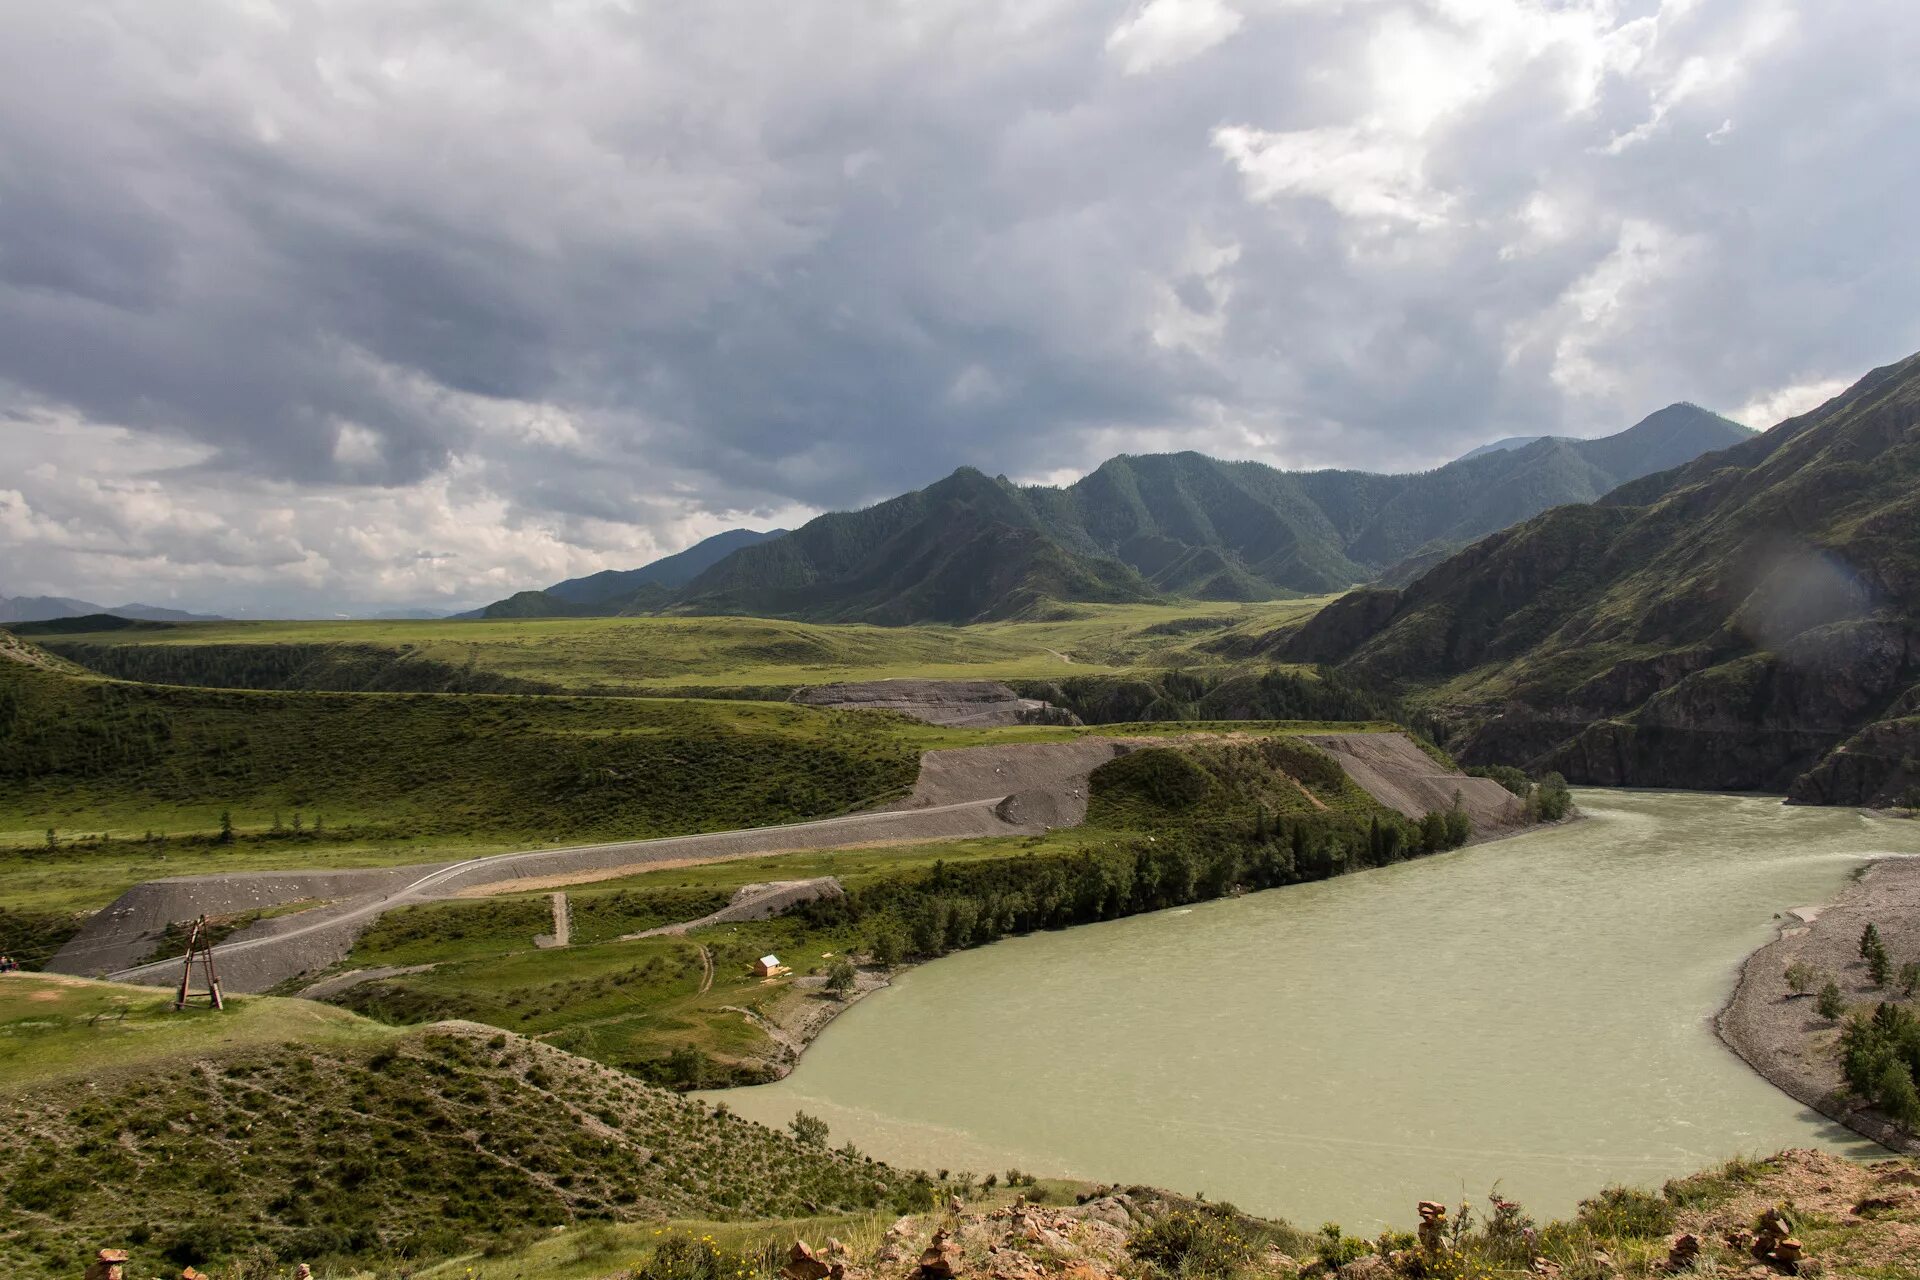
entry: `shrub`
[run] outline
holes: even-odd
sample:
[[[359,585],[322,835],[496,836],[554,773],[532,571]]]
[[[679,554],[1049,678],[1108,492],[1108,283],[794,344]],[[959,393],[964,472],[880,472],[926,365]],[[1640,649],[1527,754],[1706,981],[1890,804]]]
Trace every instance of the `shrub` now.
[[[1824,1018],[1830,1021],[1837,1021],[1844,1013],[1846,1007],[1838,987],[1833,981],[1829,980],[1821,988],[1818,998],[1818,1012]]]
[[[1904,997],[1913,998],[1920,989],[1920,961],[1910,961],[1901,966],[1898,977],[1899,988]]]
[[[788,1128],[798,1142],[811,1147],[826,1148],[829,1134],[829,1126],[823,1119],[798,1111],[789,1123]]]
[[[765,1259],[724,1249],[709,1236],[698,1236],[677,1232],[669,1228],[663,1230],[660,1242],[647,1262],[634,1272],[634,1280],[737,1280],[741,1276],[758,1276],[766,1271]]]
[[[1566,816],[1572,809],[1572,798],[1570,789],[1564,777],[1557,772],[1550,772],[1541,779],[1536,796],[1538,816],[1544,821],[1557,821]]]
[[[1341,1227],[1337,1224],[1329,1222],[1323,1225],[1315,1240],[1314,1248],[1316,1257],[1331,1269],[1336,1270],[1372,1252],[1370,1244],[1362,1238],[1344,1236]]]
[[[1803,994],[1809,990],[1818,976],[1817,972],[1803,961],[1796,961],[1785,970],[1785,979],[1791,991],[1797,994]]]
[[[1648,1239],[1663,1236],[1673,1228],[1674,1208],[1663,1196],[1630,1187],[1614,1186],[1603,1189],[1598,1196],[1580,1202],[1576,1219],[1598,1236]]]
[[[1179,1209],[1157,1222],[1135,1231],[1127,1241],[1128,1252],[1136,1259],[1169,1276],[1227,1277],[1252,1261],[1259,1245],[1240,1230],[1232,1214],[1219,1208],[1204,1206],[1196,1209]]]
[[[1503,765],[1469,767],[1466,772],[1469,776],[1493,779],[1516,796],[1524,800],[1531,798],[1535,785],[1523,770],[1514,767]]]

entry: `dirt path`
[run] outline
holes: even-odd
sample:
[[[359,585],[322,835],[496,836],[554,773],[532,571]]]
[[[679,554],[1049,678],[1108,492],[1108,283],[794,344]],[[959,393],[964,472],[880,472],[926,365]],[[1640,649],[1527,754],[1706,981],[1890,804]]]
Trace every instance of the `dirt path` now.
[[[549,876],[561,870],[591,870],[608,865],[644,865],[657,859],[709,858],[803,848],[828,848],[876,836],[929,840],[1030,833],[1041,828],[1006,822],[995,812],[1004,795],[909,810],[889,810],[803,823],[709,834],[502,854],[470,859],[426,871],[393,891],[359,901],[308,925],[295,924],[267,936],[252,936],[252,929],[215,949],[225,989],[237,993],[258,992],[305,973],[319,971],[343,959],[366,924],[398,906],[453,896],[470,884],[519,880],[522,875]],[[158,985],[168,981],[176,965],[158,962],[109,973],[111,980]],[[207,879],[245,882],[246,875]],[[297,923],[299,915],[279,919]]]
[[[715,969],[713,955],[711,949],[704,945],[700,945],[700,950],[703,969],[703,975],[697,994],[707,994],[711,989],[714,979]]]
[[[743,886],[735,892],[728,904],[717,911],[696,919],[651,928],[619,936],[621,942],[655,937],[684,935],[694,930],[720,924],[764,920],[784,913],[804,903],[823,898],[843,896],[843,889],[836,877],[828,876],[795,881],[776,882]]]
[[[1894,996],[1874,986],[1857,946],[1866,923],[1873,922],[1895,959],[1920,955],[1920,856],[1878,860],[1826,907],[1796,909],[1785,917],[1779,937],[1747,959],[1734,992],[1714,1022],[1721,1039],[1761,1075],[1805,1105],[1894,1150],[1920,1154],[1920,1139],[1899,1133],[1878,1112],[1857,1106],[1847,1095],[1836,1058],[1837,1024],[1819,1016],[1815,994],[1828,978],[1835,982],[1849,1006],[1859,1008]],[[1806,994],[1791,992],[1784,972],[1795,963],[1805,964],[1819,976]]]
[[[298,994],[303,998],[314,1000],[322,1000],[345,991],[363,983],[398,976],[429,971],[436,967],[433,963],[401,966],[383,966],[351,970],[325,979],[301,990]]]
[[[552,919],[552,933],[535,935],[533,942],[536,947],[542,949],[566,948],[570,943],[570,911],[567,896],[563,891],[549,894]]]

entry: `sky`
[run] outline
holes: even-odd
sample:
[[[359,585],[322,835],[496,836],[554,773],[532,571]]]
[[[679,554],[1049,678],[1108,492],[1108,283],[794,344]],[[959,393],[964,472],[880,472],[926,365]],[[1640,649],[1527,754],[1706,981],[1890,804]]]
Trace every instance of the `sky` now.
[[[1420,470],[1501,436],[1608,434],[1682,398],[1764,428],[1919,347],[1920,7],[1909,0],[749,0],[195,0],[0,0],[0,591],[292,616],[469,605],[600,568],[635,566],[728,527],[786,525],[921,486],[964,464],[1024,481],[1066,482],[1114,453],[1188,449],[1288,466]]]

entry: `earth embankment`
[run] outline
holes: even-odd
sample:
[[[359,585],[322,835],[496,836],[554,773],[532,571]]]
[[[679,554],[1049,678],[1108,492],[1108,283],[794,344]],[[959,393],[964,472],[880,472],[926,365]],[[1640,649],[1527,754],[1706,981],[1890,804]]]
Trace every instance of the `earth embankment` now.
[[[901,678],[805,687],[792,694],[793,702],[810,706],[891,711],[934,724],[946,726],[995,727],[1030,724],[1079,725],[1078,717],[1045,701],[1021,696],[1005,684],[989,681]]]
[[[1448,809],[1457,799],[1471,821],[1477,839],[1506,834],[1527,824],[1525,805],[1517,796],[1492,779],[1470,777],[1437,762],[1403,733],[1381,732],[1307,735],[1304,740],[1331,754],[1354,782],[1382,804],[1416,821],[1431,812]]]

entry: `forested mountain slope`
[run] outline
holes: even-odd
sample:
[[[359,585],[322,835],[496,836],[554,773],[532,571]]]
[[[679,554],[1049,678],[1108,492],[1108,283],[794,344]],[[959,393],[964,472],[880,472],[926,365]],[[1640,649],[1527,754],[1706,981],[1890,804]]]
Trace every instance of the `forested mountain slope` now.
[[[1294,633],[1275,637],[1271,650],[1290,660],[1335,662],[1350,675],[1412,686],[1454,727],[1453,745],[1470,761],[1525,762],[1587,783],[1779,790],[1813,802],[1890,802],[1920,785],[1920,379],[1920,355],[1873,372],[1829,403],[1730,449],[1623,486],[1594,505],[1556,508],[1446,560],[1405,589],[1352,592]]]
[[[1135,601],[1169,596],[1243,601],[1330,591],[1377,577],[1410,557],[1432,557],[1557,504],[1591,501],[1622,482],[1749,438],[1747,429],[1692,405],[1674,405],[1619,435],[1592,441],[1548,440],[1462,459],[1425,474],[1387,475],[1348,471],[1285,472],[1254,462],[1224,462],[1195,453],[1116,457],[1066,488],[1025,486],[964,468],[934,485],[856,512],[827,514],[784,536],[742,549],[692,580],[669,606],[679,611],[793,616],[822,621],[961,622],[1024,616],[1063,601]]]

